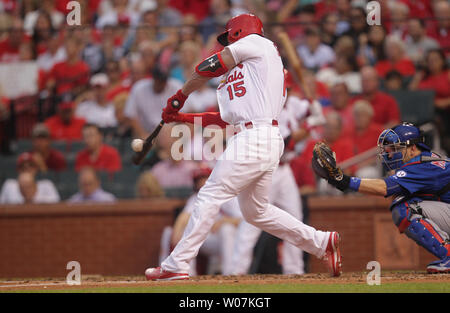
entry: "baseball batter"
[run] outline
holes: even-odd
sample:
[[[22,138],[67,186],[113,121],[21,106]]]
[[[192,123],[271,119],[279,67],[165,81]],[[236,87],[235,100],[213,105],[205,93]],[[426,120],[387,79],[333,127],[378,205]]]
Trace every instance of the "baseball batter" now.
[[[222,204],[237,196],[242,213],[246,221],[263,230],[286,241],[307,252],[325,260],[332,275],[339,276],[341,272],[341,260],[339,247],[340,235],[336,232],[320,231],[302,223],[286,212],[269,203],[269,197],[272,181],[272,176],[277,166],[284,147],[283,139],[277,126],[277,120],[286,99],[283,65],[277,49],[273,42],[264,37],[262,24],[258,17],[250,14],[243,14],[233,18],[227,23],[225,32],[218,36],[218,41],[226,48],[201,62],[191,77],[175,95],[168,99],[168,104],[163,111],[162,118],[167,123],[175,121],[193,122],[195,117],[202,117],[202,126],[214,124],[224,127],[228,124],[234,126],[236,134],[229,139],[225,151],[215,165],[212,173],[203,187],[199,191],[192,214],[182,238],[169,256],[162,263],[160,267],[146,269],[145,274],[148,280],[173,280],[188,279],[189,263],[197,254],[212,226]],[[218,88],[217,93],[220,112],[216,113],[182,114],[178,112],[190,94],[213,77],[223,76],[225,80]],[[176,109],[171,105],[176,101],[181,105]]]
[[[424,138],[419,129],[411,123],[403,123],[392,128],[384,130],[379,136],[378,145],[381,150],[379,156],[386,169],[396,173],[383,179],[366,179],[344,175],[340,169],[335,166],[331,149],[323,144],[318,144],[314,149],[313,168],[317,174],[327,179],[329,183],[342,191],[351,190],[363,193],[388,197],[393,195],[394,199],[390,208],[394,222],[400,231],[439,259],[427,265],[427,271],[431,273],[450,273],[450,159],[435,154],[424,142]]]

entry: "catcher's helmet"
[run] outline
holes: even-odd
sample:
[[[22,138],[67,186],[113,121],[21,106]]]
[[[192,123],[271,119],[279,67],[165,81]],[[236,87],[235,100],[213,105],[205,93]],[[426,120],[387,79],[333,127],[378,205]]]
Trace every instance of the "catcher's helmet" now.
[[[262,21],[256,16],[252,14],[241,14],[230,19],[225,26],[226,30],[221,34],[217,38],[218,42],[224,46],[226,46],[238,40],[251,34],[255,34],[264,35]]]
[[[378,139],[378,146],[380,150],[379,156],[384,167],[388,170],[394,170],[400,168],[403,164],[403,155],[402,150],[409,146],[414,145],[418,146],[422,150],[430,151],[431,150],[424,142],[424,137],[419,128],[410,123],[403,123],[389,129],[385,129],[380,135]]]

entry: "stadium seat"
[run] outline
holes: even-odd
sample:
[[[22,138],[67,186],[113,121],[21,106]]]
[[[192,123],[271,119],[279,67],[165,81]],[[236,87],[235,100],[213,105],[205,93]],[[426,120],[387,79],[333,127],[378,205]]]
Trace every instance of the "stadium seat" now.
[[[132,165],[132,158],[134,154],[134,153],[131,148],[131,143],[132,139],[130,138],[122,138],[115,142],[114,146],[118,151],[121,156],[122,162],[124,166],[128,165]]]
[[[17,154],[21,154],[21,153],[30,151],[32,148],[32,143],[30,139],[20,139],[15,142],[15,147],[13,148],[16,152]]]
[[[139,168],[134,166],[130,166],[125,163],[122,170],[113,174],[103,173],[100,174],[101,179],[103,188],[107,191],[113,193],[116,197],[121,198],[135,198],[135,185],[139,175]]]
[[[0,169],[0,189],[6,179],[13,178],[17,178],[17,172],[16,165],[17,157],[15,156],[3,156],[1,157],[2,163]]]
[[[39,172],[36,177],[38,179],[47,179],[51,181],[55,184],[57,184],[59,183],[61,178],[60,173],[53,171],[49,171],[45,173]]]
[[[416,91],[402,90],[400,91],[388,91],[388,93],[394,97],[398,101],[401,116],[401,120],[413,123],[417,125],[422,125],[428,122],[433,121],[434,117],[434,91],[428,90],[418,90]]]
[[[62,200],[67,200],[67,199],[78,191],[78,173],[72,170],[68,170],[63,172],[59,173],[60,178],[58,182],[55,182],[56,187],[59,193]]]
[[[60,140],[56,141],[52,141],[52,147],[60,151],[65,154],[69,153],[73,153],[75,154],[81,150],[85,147],[85,145],[83,141],[67,141]]]
[[[120,171],[115,173],[113,177],[113,181],[116,182],[130,183],[134,185],[138,178],[140,174],[138,167],[128,165],[124,165],[123,169]]]
[[[165,195],[168,198],[175,198],[184,199],[188,198],[192,195],[193,191],[192,188],[181,187],[178,187],[174,188],[166,188],[164,189]]]
[[[110,192],[120,199],[128,199],[135,198],[135,184],[116,182],[112,182],[110,183],[106,183],[103,187],[104,190]]]

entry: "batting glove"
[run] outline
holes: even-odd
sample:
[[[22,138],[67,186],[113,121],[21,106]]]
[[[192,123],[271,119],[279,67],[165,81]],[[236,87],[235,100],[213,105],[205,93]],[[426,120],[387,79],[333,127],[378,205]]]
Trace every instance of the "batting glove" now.
[[[162,116],[162,120],[166,123],[176,122],[180,121],[180,113],[176,112],[178,111],[172,112],[170,112],[167,107],[163,109]]]
[[[166,111],[166,113],[170,114],[178,112],[183,106],[187,98],[187,96],[182,93],[181,89],[179,90],[178,90],[176,94],[171,97],[167,100],[167,104],[165,109]],[[175,108],[173,105],[173,104],[176,100],[178,102],[178,106]]]

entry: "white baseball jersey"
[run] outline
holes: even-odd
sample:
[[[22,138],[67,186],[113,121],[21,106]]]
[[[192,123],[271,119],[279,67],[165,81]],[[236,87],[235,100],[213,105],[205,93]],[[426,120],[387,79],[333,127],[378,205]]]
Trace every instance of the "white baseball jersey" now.
[[[233,43],[226,47],[231,53],[237,66],[232,69],[224,76],[225,78],[218,87],[217,91],[218,101],[221,117],[226,122],[230,124],[235,125],[241,122],[256,121],[270,121],[278,118],[282,108],[286,99],[286,94],[284,86],[284,76],[282,60],[276,47],[273,42],[257,34],[251,34]]]

